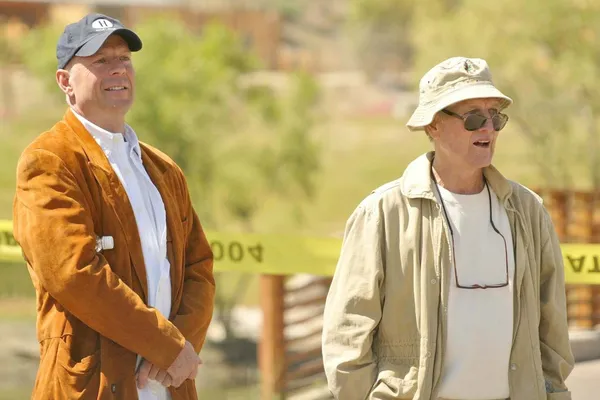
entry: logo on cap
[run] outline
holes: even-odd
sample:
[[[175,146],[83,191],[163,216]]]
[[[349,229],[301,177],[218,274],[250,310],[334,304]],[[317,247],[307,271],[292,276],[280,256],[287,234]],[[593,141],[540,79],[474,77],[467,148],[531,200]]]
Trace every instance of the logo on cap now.
[[[464,63],[464,68],[467,73],[472,73],[474,72],[476,68],[472,61],[467,59]]]
[[[106,19],[97,19],[92,23],[92,27],[97,30],[102,30],[109,29],[113,27],[113,23],[110,21]]]

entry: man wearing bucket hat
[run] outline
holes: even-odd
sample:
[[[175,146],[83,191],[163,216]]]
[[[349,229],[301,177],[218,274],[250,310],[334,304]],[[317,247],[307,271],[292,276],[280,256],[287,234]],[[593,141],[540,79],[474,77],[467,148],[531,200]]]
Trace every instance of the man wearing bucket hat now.
[[[125,117],[134,100],[135,78],[131,55],[142,48],[140,37],[113,18],[99,14],[91,14],[66,27],[58,42],[56,81],[66,97],[68,108],[62,120],[34,140],[22,153],[17,168],[17,185],[13,211],[15,238],[22,248],[37,296],[38,312],[37,334],[40,344],[40,363],[32,399],[103,399],[180,400],[197,398],[194,381],[200,361],[198,354],[203,344],[212,315],[215,287],[212,269],[213,259],[211,250],[192,205],[183,173],[168,156],[139,140],[132,128],[125,123]]]
[[[552,222],[539,197],[528,189],[503,177],[491,164],[497,137],[509,119],[503,112],[513,101],[494,86],[487,63],[481,59],[455,57],[444,61],[427,72],[420,82],[419,104],[407,125],[411,131],[426,131],[435,149],[409,164],[402,177],[375,190],[359,204],[347,222],[342,249],[324,311],[323,357],[330,390],[337,399],[493,400],[564,400],[572,398],[564,382],[574,366],[568,335],[562,254]]]

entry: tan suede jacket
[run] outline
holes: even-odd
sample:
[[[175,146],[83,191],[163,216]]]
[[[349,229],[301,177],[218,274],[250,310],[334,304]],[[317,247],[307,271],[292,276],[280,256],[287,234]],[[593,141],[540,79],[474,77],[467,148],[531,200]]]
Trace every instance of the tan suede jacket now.
[[[444,357],[447,326],[447,310],[451,264],[450,238],[440,205],[434,194],[430,172],[433,153],[427,153],[410,164],[401,178],[376,190],[359,205],[348,221],[341,253],[327,300],[324,316],[323,345],[324,363],[330,389],[337,399],[346,400],[436,399]],[[538,196],[522,186],[507,180],[492,166],[484,170],[486,178],[508,213],[515,247],[515,264],[514,333],[509,368],[510,400],[570,400],[571,396],[564,382],[575,365],[568,338],[563,262],[560,246],[550,218]]]
[[[141,143],[143,164],[160,193],[166,209],[168,233],[167,242],[172,284],[172,307],[169,320],[147,305],[146,271],[134,214],[125,191],[102,150],[69,109],[63,119],[50,130],[42,134],[24,150],[17,167],[17,185],[13,212],[15,237],[22,249],[37,295],[37,334],[40,344],[40,363],[32,398],[53,400],[72,399],[138,399],[134,374],[137,353],[162,369],[167,369],[178,355],[187,339],[199,353],[212,317],[215,290],[212,253],[197,216],[193,209],[183,173],[174,162],[158,150]],[[197,399],[194,381],[188,379],[180,388],[170,390],[173,400]],[[115,249],[97,252],[95,239],[100,236],[113,236]]]

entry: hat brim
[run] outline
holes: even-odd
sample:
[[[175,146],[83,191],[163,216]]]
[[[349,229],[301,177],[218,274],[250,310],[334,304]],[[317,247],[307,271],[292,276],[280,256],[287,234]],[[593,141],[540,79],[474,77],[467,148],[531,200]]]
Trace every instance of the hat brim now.
[[[465,100],[487,98],[497,98],[503,100],[501,110],[511,105],[513,100],[499,91],[496,87],[489,83],[464,86],[449,93],[444,94],[428,104],[420,104],[410,118],[406,125],[411,131],[415,131],[424,130],[433,120],[436,113],[451,105]]]
[[[94,55],[102,46],[109,37],[114,34],[121,36],[124,39],[128,46],[130,51],[136,52],[142,49],[142,42],[138,35],[129,29],[123,28],[119,29],[106,31],[94,36],[83,45],[79,49],[74,55],[82,57],[86,57]]]

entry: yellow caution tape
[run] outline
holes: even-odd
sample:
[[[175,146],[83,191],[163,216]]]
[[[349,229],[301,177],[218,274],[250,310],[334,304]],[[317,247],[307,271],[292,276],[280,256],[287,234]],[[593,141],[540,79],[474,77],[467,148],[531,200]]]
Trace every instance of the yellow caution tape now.
[[[215,262],[215,269],[279,275],[287,275],[304,273],[309,274],[327,276],[333,275],[340,252],[341,240],[336,238],[323,238],[277,235],[247,234],[229,234],[214,232],[205,232],[211,245]]]
[[[339,256],[342,241],[337,238],[324,238],[278,235],[229,233],[206,231],[213,252],[215,261],[215,270],[281,275],[299,274],[303,273],[324,276],[332,276]],[[566,282],[572,284],[600,284],[600,244],[576,244],[566,243],[561,246],[564,258]],[[13,238],[11,221],[0,221],[0,261],[22,261],[21,250]]]
[[[568,284],[600,284],[600,244],[580,244],[566,243],[561,245],[561,249],[563,254],[565,270],[565,279]]]
[[[23,259],[20,247],[19,247],[14,238],[12,232],[13,228],[12,221],[0,220],[0,261],[8,262],[15,261],[22,261]]]

